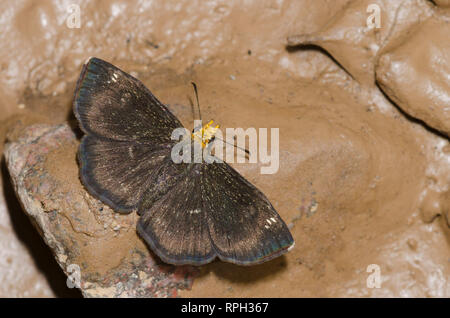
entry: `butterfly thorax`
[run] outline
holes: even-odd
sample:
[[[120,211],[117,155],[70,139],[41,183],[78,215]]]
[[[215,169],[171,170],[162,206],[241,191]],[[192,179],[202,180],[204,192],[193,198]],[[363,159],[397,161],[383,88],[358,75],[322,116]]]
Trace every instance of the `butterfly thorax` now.
[[[215,134],[219,128],[219,124],[214,127],[211,125],[215,122],[211,119],[206,125],[201,128],[199,127],[194,129],[191,135],[192,139],[201,144],[203,149],[204,148],[213,140]]]

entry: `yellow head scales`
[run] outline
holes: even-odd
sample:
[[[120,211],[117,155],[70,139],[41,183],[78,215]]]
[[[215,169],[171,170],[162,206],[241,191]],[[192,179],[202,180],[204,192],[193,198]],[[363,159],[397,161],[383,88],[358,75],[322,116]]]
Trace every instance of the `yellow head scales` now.
[[[192,133],[192,138],[198,142],[201,143],[203,149],[210,142],[219,128],[219,125],[218,125],[214,127],[211,125],[215,122],[212,120],[199,130]]]

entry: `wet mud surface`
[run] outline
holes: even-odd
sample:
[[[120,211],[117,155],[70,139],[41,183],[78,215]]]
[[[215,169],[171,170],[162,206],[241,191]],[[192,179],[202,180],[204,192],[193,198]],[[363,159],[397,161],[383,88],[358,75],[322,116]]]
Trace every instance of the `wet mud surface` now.
[[[6,1],[0,4],[1,47],[0,52],[0,150],[5,142],[17,140],[25,127],[35,124],[69,124],[80,137],[71,108],[73,93],[83,62],[91,55],[111,62],[141,80],[189,129],[193,126],[192,81],[198,84],[204,120],[214,119],[223,128],[280,128],[280,166],[277,174],[260,175],[261,164],[232,164],[238,171],[265,193],[290,228],[296,243],[295,248],[284,256],[255,267],[242,267],[217,261],[202,267],[190,290],[179,291],[182,297],[321,297],[434,296],[449,297],[450,293],[450,146],[448,142],[450,127],[450,43],[448,38],[450,14],[448,1],[268,1],[105,1],[80,3],[81,28],[67,27],[68,7],[57,1]],[[50,251],[22,210],[12,188],[5,162],[2,157],[0,206],[0,296],[25,297],[58,297],[81,296],[76,291],[67,289],[64,275]],[[47,162],[47,167],[64,179],[76,160],[74,149],[66,150]],[[381,10],[381,28],[367,29],[367,5],[377,3]],[[382,288],[367,288],[369,264],[380,265]],[[124,250],[129,243],[115,239],[116,250]]]

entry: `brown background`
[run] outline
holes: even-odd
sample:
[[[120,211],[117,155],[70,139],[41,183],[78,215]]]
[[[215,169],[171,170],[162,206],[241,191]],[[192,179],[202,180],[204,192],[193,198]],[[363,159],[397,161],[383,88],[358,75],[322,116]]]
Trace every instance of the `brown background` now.
[[[191,290],[181,292],[181,296],[262,297],[337,296],[450,296],[449,235],[447,219],[450,152],[446,135],[399,109],[376,85],[374,69],[379,53],[372,44],[388,47],[411,24],[421,24],[429,10],[440,10],[429,1],[413,1],[405,16],[395,14],[400,1],[372,1],[382,6],[382,28],[376,32],[364,34],[367,2],[314,0],[294,1],[187,1],[108,1],[80,2],[81,14],[81,29],[70,29],[66,25],[70,1],[2,1],[0,7],[0,139],[14,139],[19,128],[34,123],[60,123],[72,119],[71,100],[82,63],[91,55],[111,62],[142,80],[160,100],[169,106],[188,128],[192,126],[191,80],[199,85],[203,118],[212,118],[223,127],[280,127],[280,171],[273,175],[259,175],[259,165],[233,165],[247,178],[264,192],[286,222],[291,225],[296,247],[285,256],[263,265],[245,268],[218,262],[203,267]],[[0,296],[21,297],[79,296],[65,287],[65,278],[46,246],[21,210],[9,182],[8,174],[2,159],[0,205]],[[332,40],[314,39],[330,53],[317,47],[287,48],[286,37],[297,34],[312,34],[326,29]],[[379,264],[382,276],[382,289],[366,288],[368,264]],[[429,32],[424,38],[443,45],[448,41],[448,33]],[[419,79],[427,74],[419,58],[413,66]],[[414,87],[408,87],[405,96],[424,95]],[[393,27],[398,18],[400,28]],[[448,95],[448,86],[442,88]]]

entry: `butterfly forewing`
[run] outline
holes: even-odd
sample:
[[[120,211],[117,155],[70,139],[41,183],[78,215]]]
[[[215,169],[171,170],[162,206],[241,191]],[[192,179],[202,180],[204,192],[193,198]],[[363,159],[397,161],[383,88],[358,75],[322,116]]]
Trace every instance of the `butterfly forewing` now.
[[[242,177],[239,173],[226,163],[203,164],[204,171],[202,184],[203,202],[212,243],[220,259],[242,265],[248,265],[257,264],[274,258],[284,253],[294,242],[292,237],[286,225],[275,210],[264,194]]]
[[[151,143],[151,145],[172,143],[171,134],[174,129],[182,126],[178,120],[164,105],[160,103],[146,87],[138,80],[109,63],[92,57],[84,67],[78,82],[74,100],[74,112],[84,132],[101,137],[117,140],[138,141]]]

